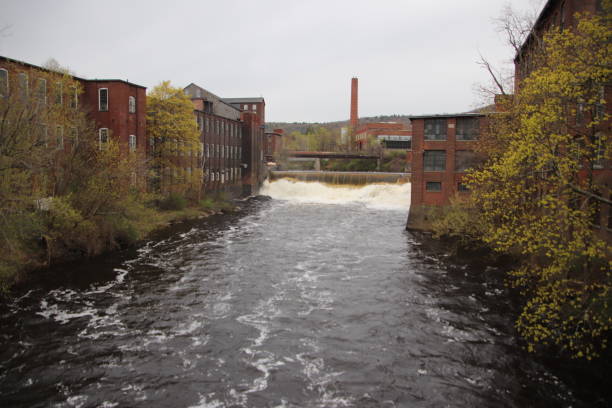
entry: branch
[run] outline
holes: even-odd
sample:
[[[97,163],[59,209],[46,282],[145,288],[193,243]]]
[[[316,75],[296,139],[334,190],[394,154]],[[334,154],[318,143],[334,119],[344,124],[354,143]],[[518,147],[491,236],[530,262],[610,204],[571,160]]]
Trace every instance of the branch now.
[[[567,184],[567,186],[575,192],[588,197],[609,205],[612,206],[612,200],[606,199],[606,198],[588,191],[582,189],[572,184]]]
[[[488,61],[480,54],[480,61],[478,62],[477,63],[485,68],[489,73],[502,95],[506,95],[506,93],[500,79],[498,79],[496,74],[494,73],[493,69]]]

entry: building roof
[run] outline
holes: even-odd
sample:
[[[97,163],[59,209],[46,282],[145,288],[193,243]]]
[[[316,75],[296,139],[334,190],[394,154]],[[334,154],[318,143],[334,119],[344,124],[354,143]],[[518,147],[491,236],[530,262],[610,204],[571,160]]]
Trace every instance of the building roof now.
[[[222,98],[223,101],[227,103],[265,103],[265,101],[263,97],[245,97],[243,98]]]
[[[69,74],[73,78],[77,80],[91,82],[120,82],[145,89],[147,88],[144,86],[129,82],[129,81],[118,79],[89,79]],[[0,56],[0,60],[4,60],[8,62],[25,66],[39,70],[50,72],[57,72],[46,68],[29,63],[13,59],[8,57]]]
[[[183,90],[187,93],[194,99],[199,99],[210,100],[211,95],[215,99],[228,106],[234,109],[239,110],[234,106],[227,102],[225,98],[222,98],[192,82],[187,86]],[[198,95],[194,95],[190,93],[187,88],[194,87],[200,91]]]
[[[523,53],[527,45],[527,44],[531,42],[533,37],[537,34],[536,31],[538,29],[542,26],[545,20],[548,16],[555,6],[561,0],[547,0],[545,4],[533,25],[530,32],[521,46],[514,59],[515,62]]]
[[[466,113],[444,114],[419,115],[409,116],[407,117],[410,119],[420,119],[441,118],[465,117],[480,117],[487,116],[483,113],[479,113],[465,112]]]

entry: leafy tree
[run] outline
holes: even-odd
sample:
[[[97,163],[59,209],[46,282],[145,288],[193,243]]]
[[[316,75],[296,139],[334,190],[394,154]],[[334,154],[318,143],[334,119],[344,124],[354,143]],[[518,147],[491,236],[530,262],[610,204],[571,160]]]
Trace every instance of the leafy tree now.
[[[197,156],[201,149],[199,134],[193,112],[193,105],[189,97],[179,88],[172,87],[169,81],[164,81],[155,87],[147,96],[147,131],[150,141],[153,141],[154,147],[152,167],[156,187],[165,193],[172,192],[195,192],[199,197],[202,181],[202,168],[197,166]],[[191,175],[185,172],[186,167],[193,169]]]
[[[528,350],[534,350],[540,345],[557,345],[575,357],[594,358],[606,347],[612,324],[612,315],[609,302],[612,294],[612,249],[604,236],[597,231],[599,211],[602,205],[611,205],[609,184],[593,171],[612,157],[606,101],[602,94],[612,79],[612,42],[610,1],[602,15],[579,15],[577,28],[570,30],[552,30],[545,36],[535,69],[520,83],[520,88],[512,98],[506,98],[503,112],[491,116],[491,131],[479,146],[491,156],[487,166],[468,175],[467,182],[472,193],[468,207],[478,212],[469,219],[480,224],[476,230],[481,240],[497,251],[512,253],[523,259],[522,266],[512,272],[513,282],[527,298],[517,324],[518,332],[526,339]],[[465,217],[453,216],[461,221],[458,228],[466,228]]]

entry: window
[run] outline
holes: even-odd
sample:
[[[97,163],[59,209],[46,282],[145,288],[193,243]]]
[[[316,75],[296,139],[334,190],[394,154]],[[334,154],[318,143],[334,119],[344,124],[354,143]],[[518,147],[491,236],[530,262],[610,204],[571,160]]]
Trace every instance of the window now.
[[[136,98],[133,96],[129,96],[128,99],[128,109],[129,113],[135,113],[136,111]]]
[[[446,140],[447,136],[447,119],[425,119],[424,124],[424,140]]]
[[[129,147],[129,151],[132,152],[136,151],[137,145],[137,140],[135,135],[129,135],[128,142]]]
[[[248,110],[248,105],[244,104],[246,105],[243,105],[243,110],[246,110],[244,111]]]
[[[61,105],[63,102],[63,86],[62,82],[57,81],[55,85],[54,92],[55,97],[54,98],[54,103],[57,104]]]
[[[101,88],[98,90],[99,94],[99,111],[108,111],[109,101],[108,89],[106,88]]]
[[[204,144],[200,142],[199,145],[199,156],[202,157],[204,152]]]
[[[0,97],[4,97],[8,96],[9,90],[9,77],[8,72],[6,69],[0,68]]]
[[[446,152],[443,150],[425,150],[424,153],[424,171],[445,171],[446,167]]]
[[[106,149],[109,141],[109,132],[108,128],[100,128],[99,131],[99,149],[102,150]]]
[[[39,124],[37,129],[38,133],[38,144],[47,147],[48,145],[48,129],[46,124]]]
[[[461,192],[469,192],[469,189],[466,184],[462,183],[458,183],[457,188],[458,191]]]
[[[210,122],[208,117],[206,118],[205,119],[205,127],[207,134],[209,131],[209,122]]]
[[[478,139],[479,133],[479,129],[480,123],[479,118],[458,118],[456,124],[456,140],[474,140]]]
[[[28,97],[28,92],[29,94],[28,87],[28,77],[26,73],[19,73],[18,76],[18,81],[20,93],[21,98],[24,99]]]
[[[55,143],[56,149],[61,150],[65,149],[64,148],[63,127],[61,126],[56,126],[55,131]]]
[[[46,79],[39,78],[37,81],[35,97],[38,100],[44,104],[46,104]]]
[[[254,103],[252,106],[252,110],[256,112],[257,111],[257,107]]]
[[[70,130],[70,142],[73,148],[78,144],[78,131],[76,127],[71,127]]]
[[[463,172],[470,168],[474,167],[474,166],[478,165],[478,158],[476,154],[472,151],[466,150],[460,150],[455,152],[455,172]]]
[[[76,86],[73,86],[72,89],[73,97],[71,98],[70,107],[74,109],[76,109],[78,105],[78,91]]]
[[[432,182],[428,181],[427,183],[426,181],[426,191],[429,192],[441,192],[442,188],[442,183],[440,182]]]
[[[206,144],[205,151],[205,157],[207,158],[211,157],[210,156],[209,144]]]

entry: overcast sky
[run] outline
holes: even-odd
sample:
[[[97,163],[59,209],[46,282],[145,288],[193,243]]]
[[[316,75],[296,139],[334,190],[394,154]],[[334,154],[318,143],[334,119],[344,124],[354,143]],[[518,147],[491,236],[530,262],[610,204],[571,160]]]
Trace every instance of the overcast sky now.
[[[216,1],[200,0],[93,1],[85,0],[0,0],[0,28],[5,27],[0,36],[0,55],[39,65],[52,58],[85,78],[120,78],[151,88],[163,80],[171,80],[173,85],[183,87],[193,82],[222,97],[263,96],[266,101],[266,120],[271,121],[331,121],[347,119],[349,115],[350,77],[359,77],[359,116],[461,112],[473,108],[477,101],[472,85],[487,80],[487,74],[475,63],[480,53],[500,63],[513,57],[491,20],[499,15],[508,0],[368,0],[303,0]],[[511,0],[516,10],[536,9],[543,0]]]

